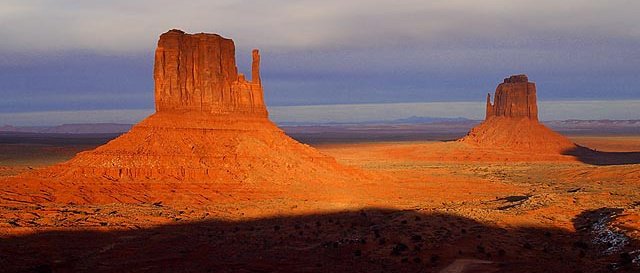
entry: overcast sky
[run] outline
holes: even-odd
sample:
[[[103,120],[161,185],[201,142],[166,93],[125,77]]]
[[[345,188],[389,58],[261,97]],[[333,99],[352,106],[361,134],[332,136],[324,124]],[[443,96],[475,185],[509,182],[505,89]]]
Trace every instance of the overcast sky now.
[[[306,1],[263,0],[259,1],[223,0],[209,1],[127,1],[3,0],[0,4],[0,108],[1,113],[125,109],[151,109],[153,105],[153,53],[158,35],[174,27],[189,32],[213,32],[235,40],[240,70],[248,73],[251,47],[261,48],[263,79],[267,103],[271,106],[371,103],[460,102],[483,102],[487,92],[494,90],[497,83],[510,74],[526,73],[537,84],[539,99],[549,101],[567,101],[640,100],[640,1],[539,0],[531,1],[506,0],[378,1],[374,0]],[[471,108],[466,115],[472,117],[477,114]],[[585,119],[593,118],[585,108]]]

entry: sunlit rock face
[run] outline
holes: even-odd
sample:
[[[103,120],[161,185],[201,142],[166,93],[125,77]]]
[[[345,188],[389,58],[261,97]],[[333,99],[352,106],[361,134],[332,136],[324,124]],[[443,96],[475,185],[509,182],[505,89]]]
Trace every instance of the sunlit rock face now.
[[[258,50],[253,50],[252,77],[250,82],[242,75],[237,72],[235,56],[235,46],[233,40],[224,38],[216,34],[187,34],[178,30],[170,30],[160,36],[155,54],[154,78],[155,82],[155,100],[157,112],[181,112],[190,111],[242,116],[266,117],[267,113],[263,98],[263,91],[259,75],[260,57]]]

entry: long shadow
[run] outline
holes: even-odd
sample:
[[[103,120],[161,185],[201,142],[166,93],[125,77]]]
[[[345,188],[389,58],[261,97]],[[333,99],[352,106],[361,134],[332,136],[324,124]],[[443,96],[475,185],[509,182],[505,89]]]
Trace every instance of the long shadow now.
[[[481,223],[467,218],[449,214],[379,209],[368,209],[358,211],[240,221],[227,221],[215,220],[162,226],[142,229],[101,232],[97,231],[58,231],[3,238],[0,242],[0,271],[7,272],[609,272],[614,269],[618,272],[636,272],[639,268],[618,254],[604,255],[594,243],[588,228],[576,233],[564,230],[535,227],[507,229]],[[589,226],[590,216],[576,222]],[[625,247],[638,247],[638,242],[632,242]]]
[[[640,152],[604,152],[593,150],[587,147],[577,146],[577,147],[563,152],[562,155],[568,155],[576,157],[580,161],[587,164],[594,165],[602,166],[615,165],[619,165],[640,164]]]

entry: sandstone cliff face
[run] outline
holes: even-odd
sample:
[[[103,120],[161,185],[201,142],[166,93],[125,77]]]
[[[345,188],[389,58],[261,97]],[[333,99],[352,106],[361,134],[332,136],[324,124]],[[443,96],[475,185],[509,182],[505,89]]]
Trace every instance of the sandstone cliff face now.
[[[237,73],[235,57],[235,46],[233,41],[222,37],[216,34],[187,34],[178,30],[170,30],[160,36],[155,54],[155,62],[154,71],[156,112],[184,112],[188,111],[207,112],[217,114],[232,114],[238,116],[249,116],[266,117],[267,113],[263,98],[263,92],[259,74],[260,58],[258,50],[253,50],[252,81],[247,81],[242,74]]]
[[[549,129],[538,121],[537,97],[535,84],[528,81],[527,75],[515,75],[507,78],[496,87],[494,103],[491,103],[491,94],[487,96],[485,121],[471,130],[466,136],[459,141],[478,147],[489,149],[499,149],[532,153],[541,153],[556,154],[565,152],[576,148],[575,144],[563,136]]]
[[[499,84],[495,92],[494,104],[491,104],[490,98],[490,94],[488,94],[487,101],[487,108],[486,119],[496,116],[511,117],[525,117],[531,120],[538,120],[536,89],[535,83],[529,82],[527,75],[515,75],[504,79],[503,83]]]

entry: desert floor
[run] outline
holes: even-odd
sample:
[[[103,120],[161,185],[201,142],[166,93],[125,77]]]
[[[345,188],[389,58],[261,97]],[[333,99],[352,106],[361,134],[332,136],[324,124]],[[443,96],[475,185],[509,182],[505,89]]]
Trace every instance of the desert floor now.
[[[175,202],[88,204],[58,203],[18,198],[17,185],[0,184],[0,267],[10,271],[168,272],[175,271],[250,272],[307,272],[640,272],[640,264],[640,136],[582,136],[571,137],[574,142],[603,152],[603,158],[581,158],[569,155],[535,156],[509,151],[477,151],[456,142],[426,141],[315,143],[315,147],[346,165],[363,169],[372,175],[369,181],[340,186],[335,198],[314,198],[312,189],[307,189],[308,196],[266,198],[235,195],[218,202],[205,203]],[[6,177],[66,160],[77,152],[99,145],[90,141],[81,143],[17,143],[0,145],[0,176]],[[208,188],[184,188],[195,191]]]

